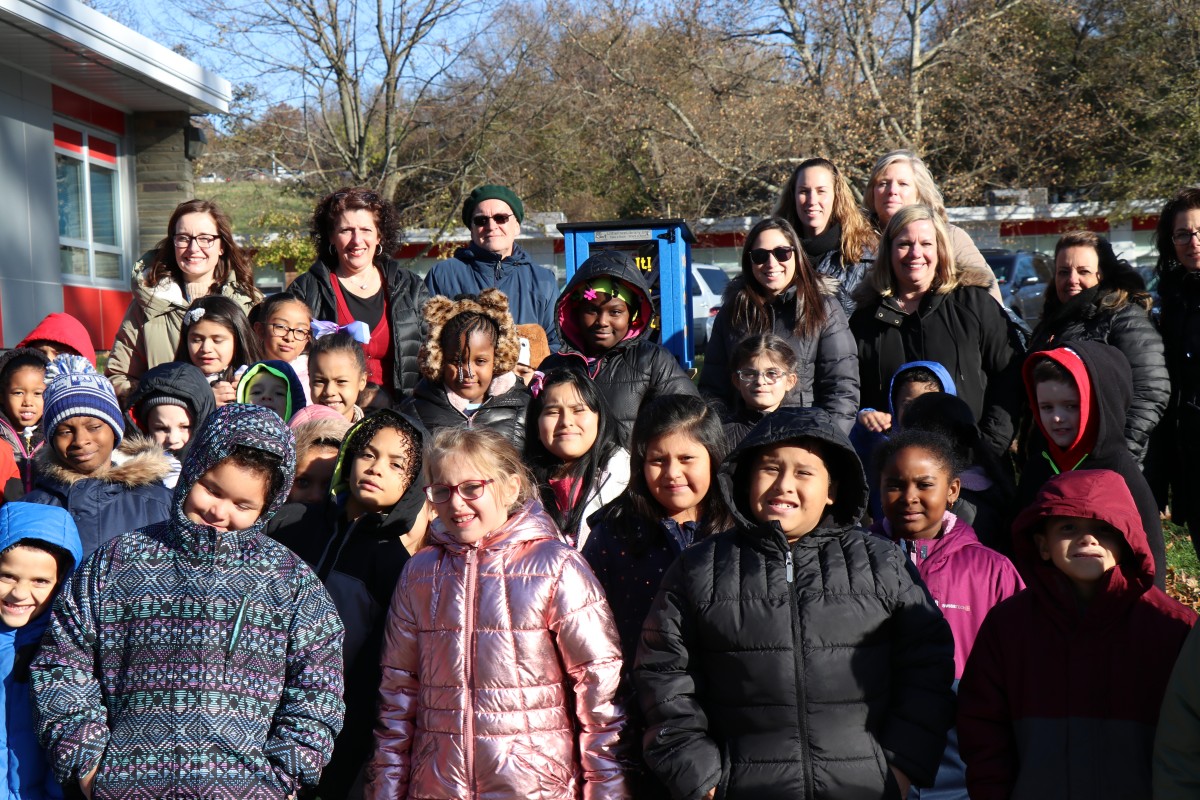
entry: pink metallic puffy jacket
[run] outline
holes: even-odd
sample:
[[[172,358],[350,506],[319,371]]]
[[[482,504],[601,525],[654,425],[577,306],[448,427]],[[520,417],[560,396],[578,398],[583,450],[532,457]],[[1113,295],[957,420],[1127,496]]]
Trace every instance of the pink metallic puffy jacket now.
[[[391,602],[382,660],[381,702],[376,751],[368,772],[370,800],[493,798],[540,800],[622,800],[628,796],[616,749],[625,716],[614,702],[621,666],[619,639],[602,589],[581,554],[561,542],[553,522],[533,500],[475,545],[460,545],[437,524],[432,527],[433,545],[417,553],[405,567]]]

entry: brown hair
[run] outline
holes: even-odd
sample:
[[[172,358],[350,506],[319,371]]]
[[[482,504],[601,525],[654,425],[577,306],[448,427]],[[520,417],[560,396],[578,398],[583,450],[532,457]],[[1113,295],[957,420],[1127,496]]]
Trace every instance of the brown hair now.
[[[513,505],[508,509],[510,514],[526,502],[538,497],[538,490],[532,474],[511,442],[498,432],[485,428],[442,428],[434,434],[424,456],[424,477],[427,483],[434,483],[434,471],[444,458],[452,455],[464,458],[479,468],[482,474],[503,480],[516,475],[519,479],[520,489]]]
[[[1034,386],[1042,383],[1057,382],[1073,387],[1077,385],[1075,379],[1067,368],[1057,361],[1048,357],[1042,357],[1035,362],[1030,374],[1031,381]]]
[[[232,272],[234,284],[239,290],[257,302],[262,296],[253,283],[253,271],[247,256],[234,240],[229,216],[212,200],[192,199],[179,204],[168,221],[167,236],[158,243],[151,269],[144,274],[144,286],[155,287],[168,277],[182,283],[183,275],[178,265],[173,241],[180,218],[188,214],[199,213],[208,214],[214,221],[223,251],[213,275],[213,283],[209,289],[209,294],[219,293]]]
[[[382,268],[390,258],[400,240],[400,226],[399,217],[392,204],[374,191],[363,188],[344,187],[320,199],[316,207],[311,222],[310,234],[314,242],[319,260],[332,270],[338,265],[338,258],[332,247],[332,232],[339,218],[348,211],[365,210],[372,212],[378,233],[380,246],[373,258],[374,265]]]
[[[427,325],[428,333],[419,355],[421,373],[430,381],[439,381],[444,358],[454,355],[450,351],[465,335],[467,341],[474,332],[484,332],[492,340],[495,351],[495,363],[494,370],[496,375],[511,371],[515,368],[520,352],[520,344],[506,294],[495,288],[487,288],[477,296],[460,296],[455,301],[443,296],[433,296],[422,306],[422,315]]]
[[[1146,291],[1143,279],[1126,261],[1118,258],[1108,238],[1087,230],[1077,230],[1064,233],[1057,242],[1054,251],[1055,263],[1060,252],[1073,247],[1084,247],[1092,249],[1098,256],[1098,287],[1103,291],[1097,305],[1102,309],[1115,311],[1132,302],[1149,311],[1153,304],[1152,296]],[[1064,304],[1058,297],[1056,281],[1051,280],[1044,293],[1044,303],[1043,318],[1047,318]]]
[[[833,177],[833,199],[832,218],[841,228],[841,251],[843,264],[848,266],[861,260],[863,256],[877,245],[879,236],[853,197],[849,183],[831,160],[817,157],[804,160],[792,173],[782,189],[772,214],[788,221],[798,233],[802,230],[796,205],[796,186],[800,173],[807,169],[818,167],[826,169]]]
[[[868,274],[866,281],[874,291],[883,296],[892,296],[896,289],[894,272],[891,260],[891,250],[895,240],[903,228],[917,221],[930,221],[934,226],[938,261],[931,289],[938,294],[946,294],[958,287],[960,278],[949,242],[947,223],[926,205],[910,205],[899,209],[889,222],[884,232],[874,266]]]
[[[1183,269],[1178,260],[1172,238],[1174,232],[1175,220],[1179,213],[1200,207],[1200,188],[1189,187],[1182,190],[1164,206],[1155,230],[1154,243],[1158,253],[1156,271],[1161,276],[1173,269]]]
[[[793,226],[785,219],[778,217],[767,217],[756,224],[747,235],[741,253],[741,280],[732,283],[727,291],[727,301],[733,305],[732,328],[751,334],[772,332],[772,319],[768,307],[770,298],[754,274],[750,254],[758,237],[768,230],[779,230],[793,249],[796,262],[792,285],[796,290],[796,320],[793,332],[799,339],[816,335],[826,323],[827,313],[821,290],[822,279],[815,271],[805,255]]]

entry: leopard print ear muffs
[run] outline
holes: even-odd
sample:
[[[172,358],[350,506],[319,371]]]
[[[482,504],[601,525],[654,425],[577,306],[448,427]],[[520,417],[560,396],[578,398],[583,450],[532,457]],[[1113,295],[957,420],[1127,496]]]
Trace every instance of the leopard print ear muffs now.
[[[493,319],[499,330],[499,338],[496,343],[494,375],[512,371],[516,366],[520,350],[520,344],[506,294],[495,288],[487,288],[477,296],[463,295],[454,300],[443,296],[436,296],[427,301],[422,308],[422,315],[427,325],[428,335],[419,353],[421,374],[430,381],[439,381],[444,357],[440,341],[443,329],[450,320],[463,313],[475,313]]]

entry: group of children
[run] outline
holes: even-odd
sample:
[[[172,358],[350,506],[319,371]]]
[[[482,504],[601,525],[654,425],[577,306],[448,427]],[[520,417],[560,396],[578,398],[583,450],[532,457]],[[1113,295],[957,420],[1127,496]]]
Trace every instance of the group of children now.
[[[502,292],[428,301],[420,383],[398,408],[371,408],[360,331],[314,328],[306,305],[285,294],[268,298],[247,318],[235,304],[204,297],[186,313],[177,360],[145,373],[123,405],[78,346],[45,355],[32,341],[0,358],[3,434],[14,459],[0,516],[0,664],[7,715],[8,790],[14,797],[55,797],[78,788],[86,797],[680,797],[1150,797],[1191,795],[1199,754],[1181,744],[1200,735],[1193,612],[1162,593],[1162,528],[1121,436],[1131,377],[1106,345],[1073,343],[1029,357],[1024,374],[1032,413],[1019,485],[991,457],[948,372],[935,362],[906,363],[892,379],[889,410],[861,416],[854,443],[825,411],[788,405],[800,365],[788,342],[770,333],[746,337],[731,354],[734,406],[717,410],[654,341],[649,290],[625,257],[603,252],[577,272],[556,307],[563,349],[551,355],[538,331],[515,325]]]

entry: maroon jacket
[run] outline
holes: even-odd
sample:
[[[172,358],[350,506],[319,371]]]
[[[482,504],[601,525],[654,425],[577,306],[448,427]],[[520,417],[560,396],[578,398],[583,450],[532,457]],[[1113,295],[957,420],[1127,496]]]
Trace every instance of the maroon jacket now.
[[[1075,470],[1049,479],[1014,524],[1015,561],[1029,588],[997,606],[983,623],[960,685],[958,721],[961,753],[967,765],[967,786],[972,799],[1047,798],[1096,800],[1151,797],[1150,766],[1155,727],[1167,680],[1197,614],[1153,587],[1154,566],[1136,506],[1121,476],[1106,470]],[[1123,533],[1131,552],[1100,580],[1097,596],[1085,607],[1081,606],[1066,576],[1039,556],[1034,538],[1048,516],[1070,516],[1100,519]]]

